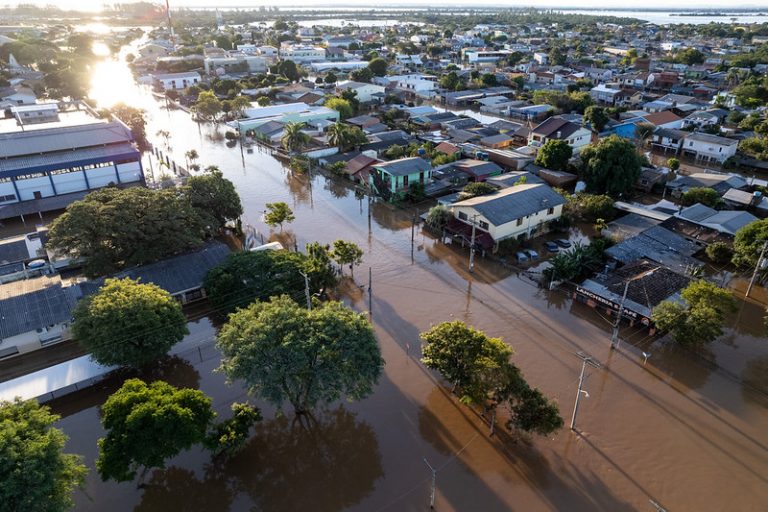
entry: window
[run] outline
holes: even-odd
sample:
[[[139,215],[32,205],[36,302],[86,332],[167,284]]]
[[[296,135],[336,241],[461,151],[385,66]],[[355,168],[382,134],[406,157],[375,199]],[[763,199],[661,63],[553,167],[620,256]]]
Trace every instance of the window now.
[[[554,214],[554,208],[549,208],[547,212],[547,215],[551,215]]]
[[[458,214],[458,218],[465,221],[468,220],[468,217],[466,213],[460,211]]]
[[[487,230],[489,229],[489,225],[487,222],[483,221],[479,221],[479,225],[481,229]]]
[[[516,224],[517,226],[521,226],[523,222],[523,219],[522,218],[518,218]]]

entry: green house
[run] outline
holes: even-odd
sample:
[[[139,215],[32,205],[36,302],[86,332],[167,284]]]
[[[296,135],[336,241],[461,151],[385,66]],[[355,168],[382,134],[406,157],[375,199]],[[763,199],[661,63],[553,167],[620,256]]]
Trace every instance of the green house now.
[[[420,157],[409,157],[373,165],[369,177],[369,184],[376,193],[389,200],[401,198],[415,182],[425,186],[430,181],[432,168],[429,162]]]

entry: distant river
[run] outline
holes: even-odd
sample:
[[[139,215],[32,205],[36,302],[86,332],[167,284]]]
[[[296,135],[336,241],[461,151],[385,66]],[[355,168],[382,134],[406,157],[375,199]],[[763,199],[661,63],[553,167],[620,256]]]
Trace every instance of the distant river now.
[[[719,23],[730,23],[733,21],[740,23],[768,23],[768,10],[758,15],[753,13],[745,14],[736,12],[721,16],[709,15],[694,16],[679,12],[648,11],[603,10],[595,9],[587,10],[565,10],[559,11],[568,14],[577,14],[611,16],[636,18],[660,25],[669,24],[707,24],[712,22]]]

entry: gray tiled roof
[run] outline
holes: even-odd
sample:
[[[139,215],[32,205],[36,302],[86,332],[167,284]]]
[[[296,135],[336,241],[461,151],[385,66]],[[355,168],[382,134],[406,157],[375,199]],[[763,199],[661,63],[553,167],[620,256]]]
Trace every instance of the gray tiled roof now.
[[[122,155],[134,155],[138,160],[139,152],[130,142],[125,142],[103,147],[94,147],[82,148],[74,150],[60,151],[48,153],[22,156],[5,160],[0,160],[0,172],[16,171],[24,169],[33,170],[37,167],[53,165],[60,166],[65,166],[69,163],[87,160],[105,159]]]
[[[120,143],[131,142],[133,138],[129,130],[119,123],[113,122],[109,123],[97,123],[73,127],[65,127],[0,134],[0,158],[11,158],[19,156],[61,151]]]
[[[427,161],[419,157],[411,157],[390,161],[375,165],[376,169],[383,169],[388,174],[392,176],[403,176],[421,172],[425,172],[431,169],[431,164]]]
[[[500,226],[526,216],[540,211],[546,208],[551,208],[565,203],[565,199],[547,185],[541,184],[523,184],[507,188],[490,195],[476,197],[455,203],[454,206],[464,206],[473,208],[495,226]]]

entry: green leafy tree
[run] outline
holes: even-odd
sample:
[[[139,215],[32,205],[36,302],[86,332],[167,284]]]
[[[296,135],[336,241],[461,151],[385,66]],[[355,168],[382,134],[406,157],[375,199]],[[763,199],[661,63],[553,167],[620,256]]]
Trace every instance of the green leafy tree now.
[[[733,257],[733,251],[730,245],[724,242],[716,242],[708,245],[705,251],[708,258],[713,262],[723,264],[730,262]]]
[[[497,189],[493,186],[485,182],[471,182],[466,185],[462,190],[460,195],[462,199],[466,199],[479,196],[486,195],[494,193]]]
[[[102,287],[94,294],[81,299],[74,311],[74,321],[72,327],[74,336],[85,349],[90,352],[95,360],[104,365],[121,365],[139,368],[164,355],[187,334],[186,319],[178,302],[166,291],[153,284],[144,284],[127,278],[123,279],[107,279]]]
[[[338,111],[341,119],[348,119],[354,115],[354,109],[349,101],[339,97],[332,97],[325,102],[324,106],[331,109]]]
[[[232,417],[214,425],[206,436],[203,444],[217,456],[231,457],[243,449],[249,438],[252,427],[262,419],[259,409],[246,403],[233,403],[231,407]]]
[[[55,219],[49,231],[48,247],[62,254],[84,259],[84,271],[91,277],[113,273],[122,268],[149,263],[198,246],[202,243],[207,233],[203,219],[184,194],[178,189],[151,190],[141,187],[122,189],[107,187],[90,193],[84,199],[71,203],[64,213]]]
[[[647,141],[651,139],[656,129],[655,125],[651,123],[647,123],[638,123],[635,127],[635,136],[637,140],[639,149],[645,147]]]
[[[368,63],[368,68],[374,76],[378,76],[380,77],[386,75],[388,66],[387,61],[382,58],[375,58]]]
[[[229,255],[225,262],[209,271],[206,276],[203,283],[210,301],[220,313],[225,314],[247,305],[256,300],[263,301],[275,296],[286,294],[296,297],[303,297],[305,285],[302,273],[306,274],[310,283],[310,293],[320,294],[337,283],[332,267],[329,247],[315,242],[307,245],[307,255],[284,250],[274,251],[236,252]]]
[[[460,83],[460,79],[458,75],[455,71],[451,71],[445,74],[440,78],[439,82],[440,88],[446,89],[453,92]]]
[[[142,475],[152,468],[163,468],[166,460],[195,445],[205,441],[208,428],[215,416],[210,399],[202,391],[191,389],[178,389],[163,381],[158,381],[148,384],[139,379],[129,379],[102,405],[102,423],[106,431],[106,436],[98,440],[99,454],[95,465],[102,479],[120,482],[133,480],[141,467]]]
[[[705,58],[704,54],[697,49],[693,48],[687,48],[677,53],[675,60],[678,62],[689,65],[700,64],[704,62]]]
[[[672,172],[677,171],[680,167],[680,163],[679,159],[673,157],[667,160],[667,165]]]
[[[0,498],[3,510],[18,512],[65,512],[73,507],[72,491],[83,486],[87,470],[77,455],[62,453],[68,437],[54,425],[60,417],[50,413],[49,408],[40,406],[35,400],[23,401],[17,398],[12,402],[0,401]]]
[[[239,95],[231,100],[231,111],[233,115],[237,118],[243,116],[245,110],[251,107],[251,102],[248,98],[244,96]]]
[[[681,295],[685,304],[672,301],[665,301],[654,308],[652,318],[657,328],[664,332],[668,332],[676,342],[685,345],[693,345],[711,342],[721,335],[726,313],[735,310],[735,302],[730,292],[704,280],[699,280],[691,283],[682,291]]]
[[[192,110],[201,118],[205,120],[211,120],[215,121],[217,117],[222,111],[222,102],[215,95],[213,91],[201,91],[196,101],[192,107]]]
[[[584,120],[590,124],[593,130],[598,133],[604,129],[610,119],[604,108],[592,105],[586,108],[584,114]]]
[[[444,205],[435,205],[429,211],[426,220],[426,224],[436,230],[442,230],[448,223],[452,217],[451,213]]]
[[[241,379],[250,393],[278,407],[287,402],[291,403],[297,414],[308,413],[320,403],[329,403],[345,397],[349,400],[361,400],[371,393],[382,371],[383,361],[372,327],[364,315],[356,313],[339,302],[328,302],[309,310],[300,306],[287,296],[281,296],[264,303],[255,303],[232,314],[217,336],[217,344],[223,355],[221,369],[230,380]]]
[[[562,423],[557,405],[548,401],[538,390],[530,388],[519,370],[509,359],[514,351],[500,339],[488,337],[485,333],[470,327],[460,321],[441,323],[420,335],[425,344],[422,349],[422,362],[428,367],[436,370],[453,385],[454,390],[459,389],[461,402],[480,406],[492,412],[490,423],[493,434],[497,407],[507,404],[512,414],[507,427],[546,435],[560,428]]]
[[[310,136],[301,130],[305,127],[305,123],[295,122],[290,122],[285,125],[281,141],[281,146],[292,155],[294,155],[309,144],[310,140]]]
[[[590,144],[581,152],[582,168],[582,176],[586,182],[588,191],[600,194],[607,194],[614,197],[631,192],[641,173],[641,160],[633,144],[615,134],[601,140],[596,144]]]
[[[567,142],[562,140],[547,140],[539,149],[536,156],[535,164],[552,170],[565,171],[568,167],[568,162],[574,151]]]
[[[342,267],[345,265],[349,265],[352,276],[354,278],[354,266],[361,264],[364,251],[355,243],[342,240],[336,240],[333,245],[332,257]]]
[[[267,203],[266,208],[267,210],[264,217],[264,220],[266,224],[272,227],[279,225],[281,230],[283,229],[283,223],[289,223],[294,221],[295,217],[290,207],[284,202],[277,202],[275,203]]]
[[[149,143],[146,134],[146,125],[145,110],[119,103],[109,109],[110,113],[129,127],[140,151],[144,151],[149,148]]]
[[[298,81],[301,77],[301,74],[295,62],[291,60],[282,60],[278,65],[277,69],[278,73],[286,77],[289,81],[294,82]]]
[[[494,87],[498,85],[498,81],[495,74],[491,73],[484,73],[480,78],[481,83],[486,87]]]
[[[716,190],[706,187],[692,187],[685,192],[681,197],[681,201],[684,206],[689,206],[698,203],[704,204],[705,206],[714,207],[718,206],[721,203],[721,199]]]
[[[734,251],[733,262],[737,265],[745,267],[753,268],[758,264],[758,259],[765,242],[768,241],[768,219],[762,219],[751,223],[743,227],[736,232],[733,245]]]
[[[214,170],[203,175],[189,177],[187,181],[185,193],[192,205],[201,215],[212,232],[218,232],[227,222],[238,219],[243,213],[241,201],[233,183],[224,177],[221,171]]]

